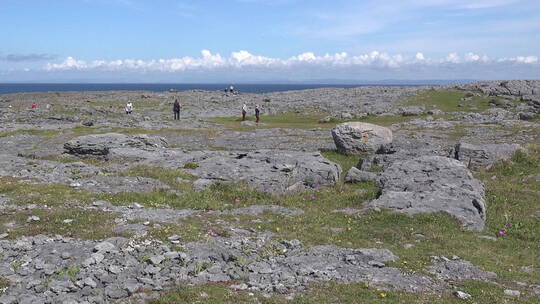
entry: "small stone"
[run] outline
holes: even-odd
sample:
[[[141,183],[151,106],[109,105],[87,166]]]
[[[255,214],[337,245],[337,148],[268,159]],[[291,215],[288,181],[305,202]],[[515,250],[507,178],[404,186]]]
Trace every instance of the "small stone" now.
[[[135,293],[143,286],[135,280],[133,279],[129,279],[124,284],[124,288],[129,292],[127,293],[131,294]]]
[[[519,297],[521,295],[520,291],[516,290],[511,290],[507,289],[503,291],[506,296]]]
[[[78,182],[74,182],[70,184],[70,187],[75,188],[81,187],[82,185],[82,184]]]
[[[147,226],[151,224],[150,223],[149,221],[145,221],[144,223],[143,221],[143,225]]]
[[[143,207],[142,205],[136,202],[130,204],[129,203],[128,208],[133,209],[142,209]]]
[[[229,286],[233,289],[241,290],[245,290],[248,289],[248,285],[244,283],[240,283],[242,284],[233,285]]]
[[[94,251],[97,252],[109,252],[113,251],[116,247],[115,245],[109,242],[105,241],[98,244],[94,247]]]
[[[69,224],[71,223],[75,220],[71,219],[66,219],[62,221],[64,222],[62,223]]]
[[[181,237],[178,235],[173,235],[167,238],[171,241],[176,241],[180,239]]]
[[[64,259],[65,261],[65,259],[69,259],[71,257],[71,253],[67,252],[62,252],[61,256],[63,260]]]
[[[164,254],[165,257],[169,259],[176,259],[180,257],[180,253],[173,251],[169,252],[168,252]]]
[[[95,253],[91,255],[91,257],[96,264],[97,264],[101,263],[104,259],[104,255],[100,253]]]
[[[88,286],[92,288],[96,288],[97,286],[97,284],[92,278],[88,277],[84,279],[83,282],[85,286]]]
[[[412,248],[413,247],[415,246],[412,244],[407,243],[409,244],[405,244],[404,243],[403,248],[408,249]]]
[[[527,266],[522,266],[521,268],[520,266],[520,271],[523,272],[527,273],[531,273],[535,272],[535,268]]]
[[[40,218],[37,216],[30,216],[27,218],[27,222],[35,222],[40,221]]]
[[[0,239],[3,239],[9,236],[9,234],[7,233],[3,233],[1,234],[0,235]]]
[[[156,255],[151,257],[150,256],[150,261],[153,265],[157,265],[161,263],[165,258],[164,256],[160,255]]]
[[[472,297],[471,295],[461,291],[456,291],[452,294],[458,298],[464,300],[473,298]]]
[[[368,264],[369,265],[373,267],[380,268],[384,268],[385,266],[385,264],[381,262],[372,260],[373,261],[369,261]]]
[[[120,273],[122,271],[121,267],[114,265],[110,265],[108,269],[110,273],[116,274]]]

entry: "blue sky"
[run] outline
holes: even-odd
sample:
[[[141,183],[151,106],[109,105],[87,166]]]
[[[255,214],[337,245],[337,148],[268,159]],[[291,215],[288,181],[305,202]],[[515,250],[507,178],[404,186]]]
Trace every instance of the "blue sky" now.
[[[203,82],[310,80],[317,79],[379,80],[384,79],[483,79],[540,78],[540,1],[535,0],[298,0],[146,0],[2,0],[0,14],[0,81],[82,81]]]

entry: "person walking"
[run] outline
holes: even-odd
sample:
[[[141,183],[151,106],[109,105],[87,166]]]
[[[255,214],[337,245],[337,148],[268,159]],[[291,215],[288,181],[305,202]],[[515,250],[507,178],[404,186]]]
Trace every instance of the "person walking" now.
[[[259,105],[256,105],[255,107],[255,111],[256,123],[258,124],[260,120],[260,110]]]
[[[175,120],[179,120],[180,116],[180,113],[181,105],[176,98],[175,101],[173,105],[174,118]]]
[[[246,118],[247,111],[248,109],[247,110],[247,105],[244,103],[242,107],[242,120],[243,122]]]
[[[132,114],[133,109],[133,105],[131,101],[127,101],[129,102],[127,103],[125,108],[126,114]]]

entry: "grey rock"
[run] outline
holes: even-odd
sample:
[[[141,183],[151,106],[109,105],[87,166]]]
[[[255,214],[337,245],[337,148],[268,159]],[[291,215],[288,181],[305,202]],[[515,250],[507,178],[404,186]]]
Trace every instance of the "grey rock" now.
[[[397,162],[384,171],[378,182],[383,194],[377,199],[368,203],[368,207],[386,208],[410,214],[445,212],[455,217],[465,228],[473,230],[483,230],[486,217],[486,210],[483,185],[475,179],[465,165],[456,160],[438,156],[424,156],[405,161]]]
[[[522,293],[518,290],[512,290],[506,289],[505,291],[504,289],[504,294],[507,296],[515,297],[519,297],[521,294]]]
[[[26,221],[30,223],[31,222],[36,222],[40,221],[40,218],[37,216],[29,216]]]
[[[428,271],[436,276],[439,280],[454,281],[474,280],[483,281],[488,281],[496,277],[496,274],[492,272],[482,270],[477,267],[471,263],[467,261],[459,260],[452,260],[442,257],[435,257],[434,259],[436,262],[432,265],[428,267]]]
[[[464,300],[470,299],[473,297],[469,294],[461,291],[455,291],[453,294],[458,298]]]
[[[410,106],[406,107],[401,107],[399,110],[400,114],[404,116],[413,116],[422,115],[424,112],[424,107],[418,106]]]
[[[92,288],[96,288],[97,287],[97,283],[91,278],[90,277],[86,277],[83,281],[84,286],[88,286]]]
[[[367,153],[374,153],[384,148],[392,143],[393,139],[392,132],[390,129],[372,124],[359,122],[349,122],[340,124],[332,129],[332,135],[338,151],[343,154],[351,155]]]
[[[115,250],[116,250],[116,246],[113,244],[107,241],[104,241],[99,243],[94,247],[94,251],[97,252],[103,253],[104,252],[111,252]]]
[[[161,264],[161,262],[165,260],[165,257],[161,255],[157,255],[150,257],[150,262],[155,265],[157,265]]]
[[[533,120],[536,116],[538,114],[531,112],[523,112],[519,113],[519,119],[522,120]]]
[[[354,167],[352,167],[348,172],[345,179],[345,182],[351,183],[362,182],[373,181],[377,179],[377,174],[371,172],[359,170],[358,168]]]
[[[201,178],[196,180],[193,183],[194,189],[199,190],[203,190],[208,188],[217,182],[214,180]]]
[[[160,137],[150,137],[146,135],[129,136],[117,133],[108,133],[106,134],[87,135],[78,137],[64,144],[64,147],[67,153],[79,155],[93,155],[104,156],[109,154],[109,152],[112,148],[125,147],[148,148],[158,148],[167,147],[167,143],[166,140]]]
[[[517,144],[489,144],[475,145],[462,142],[457,144],[456,145],[454,151],[454,157],[458,160],[469,166],[488,166],[500,160],[511,158],[517,150],[522,150],[521,146]]]

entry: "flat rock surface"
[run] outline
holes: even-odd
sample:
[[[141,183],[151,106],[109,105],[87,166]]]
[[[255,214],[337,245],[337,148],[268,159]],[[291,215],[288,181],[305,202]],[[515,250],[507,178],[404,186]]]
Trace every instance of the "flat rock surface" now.
[[[425,156],[406,161],[395,163],[383,172],[379,181],[382,192],[381,196],[367,205],[371,207],[387,208],[410,214],[444,212],[451,214],[465,227],[472,230],[482,230],[486,219],[486,209],[483,185],[473,177],[465,165],[454,159],[436,156]]]

